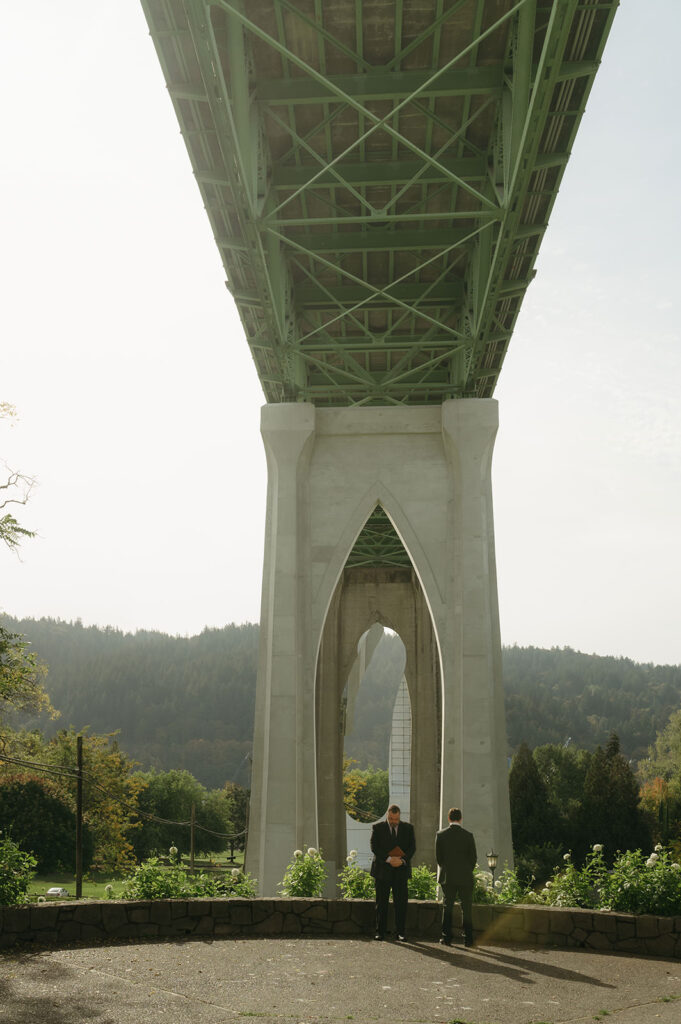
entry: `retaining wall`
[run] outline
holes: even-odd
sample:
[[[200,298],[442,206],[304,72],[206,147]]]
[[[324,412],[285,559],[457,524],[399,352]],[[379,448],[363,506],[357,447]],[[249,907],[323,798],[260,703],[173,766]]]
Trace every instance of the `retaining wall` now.
[[[112,941],[124,939],[200,937],[204,938],[272,936],[284,935],[367,936],[374,933],[374,906],[373,901],[269,898],[255,899],[208,899],[133,901],[112,900],[44,903],[12,908],[0,908],[0,949],[23,942],[49,946]],[[473,909],[474,934],[479,944],[515,943],[534,946],[574,947],[681,958],[681,916],[661,917],[575,909],[528,906],[475,905]],[[437,941],[440,934],[442,904],[426,901],[410,901],[408,913],[408,937]],[[460,928],[460,912],[456,907],[454,926]]]

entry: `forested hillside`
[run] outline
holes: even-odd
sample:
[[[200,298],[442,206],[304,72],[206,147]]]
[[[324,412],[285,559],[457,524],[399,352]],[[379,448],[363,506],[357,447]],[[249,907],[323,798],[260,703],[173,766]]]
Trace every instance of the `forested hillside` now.
[[[49,667],[45,686],[54,707],[62,714],[55,722],[43,717],[26,724],[41,728],[48,737],[69,724],[101,733],[120,730],[120,747],[146,767],[186,769],[208,787],[220,787],[227,779],[249,786],[258,632],[257,625],[230,625],[220,629],[208,629],[191,638],[174,637],[156,632],[139,631],[134,634],[48,619],[18,620],[3,616],[3,625],[30,638],[31,648]]]
[[[248,786],[254,707],[258,625],[230,625],[187,638],[143,631],[134,634],[48,619],[18,620],[3,615],[1,624],[28,637],[35,653],[50,666],[45,686],[61,717],[54,722],[44,718],[27,723],[49,734],[69,725],[102,733],[120,730],[119,745],[145,767],[187,769],[206,786],[219,787],[228,779]],[[639,665],[627,659],[580,654],[572,650],[511,647],[503,651],[509,754],[524,740],[531,746],[568,741],[588,750],[605,743],[613,730],[619,735],[622,751],[629,758],[642,758],[673,711],[681,707],[681,666]],[[401,641],[389,635],[384,638],[371,669],[371,686],[363,692],[346,752],[363,766],[387,767],[389,725],[402,655]]]
[[[628,758],[641,759],[666,724],[671,713],[681,708],[681,666],[659,666],[637,663],[625,658],[588,655],[567,648],[546,650],[537,648],[510,647],[503,650],[507,732],[509,743],[514,751],[523,739],[530,748],[548,743],[566,742],[568,738],[578,747],[589,749],[605,744],[613,730],[619,736],[622,753]]]

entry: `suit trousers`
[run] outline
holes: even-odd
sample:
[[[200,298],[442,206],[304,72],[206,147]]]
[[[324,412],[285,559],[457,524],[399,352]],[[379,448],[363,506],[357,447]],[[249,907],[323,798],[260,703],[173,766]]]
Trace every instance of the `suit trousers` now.
[[[408,896],[408,881],[406,869],[390,868],[390,873],[387,877],[375,878],[376,896],[376,932],[382,936],[386,934],[389,898],[391,890],[393,894],[396,934],[401,935],[406,935],[406,923]]]
[[[459,899],[462,907],[463,929],[464,939],[468,944],[473,941],[472,907],[473,882],[460,883],[446,883],[443,887],[444,898],[442,928],[442,936],[448,940],[452,939],[452,915],[454,902]]]

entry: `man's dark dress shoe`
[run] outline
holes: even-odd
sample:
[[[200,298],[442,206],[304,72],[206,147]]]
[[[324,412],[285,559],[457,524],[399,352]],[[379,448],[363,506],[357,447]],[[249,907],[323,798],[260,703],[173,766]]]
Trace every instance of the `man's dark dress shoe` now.
[[[376,941],[383,941],[384,939],[384,935],[380,933],[376,933],[374,937]]]
[[[447,938],[444,937],[440,938],[439,943],[446,946],[451,946],[451,940]]]
[[[406,940],[406,936],[399,933],[396,937],[397,941],[401,942],[405,942]]]

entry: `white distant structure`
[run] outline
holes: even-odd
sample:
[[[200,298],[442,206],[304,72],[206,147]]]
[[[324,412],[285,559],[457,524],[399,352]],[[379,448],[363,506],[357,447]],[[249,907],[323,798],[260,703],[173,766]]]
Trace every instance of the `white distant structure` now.
[[[389,804],[397,804],[400,808],[402,818],[410,820],[411,758],[411,706],[406,679],[403,675],[396,697],[393,709],[389,756]]]

